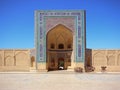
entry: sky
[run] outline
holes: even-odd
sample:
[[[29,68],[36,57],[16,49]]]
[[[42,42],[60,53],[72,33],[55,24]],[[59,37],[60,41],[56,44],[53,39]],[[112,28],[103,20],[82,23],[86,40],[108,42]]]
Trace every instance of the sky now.
[[[86,10],[86,46],[87,48],[96,49],[120,49],[120,0],[0,0],[0,48],[22,48],[33,48],[35,47],[34,42],[34,11],[37,10],[81,10]]]

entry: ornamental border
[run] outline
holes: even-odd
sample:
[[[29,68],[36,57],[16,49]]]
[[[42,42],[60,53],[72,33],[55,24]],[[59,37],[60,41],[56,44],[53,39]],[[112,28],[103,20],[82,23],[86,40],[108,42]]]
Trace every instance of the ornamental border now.
[[[75,29],[76,34],[75,32],[76,38],[76,57],[75,62],[84,62],[85,58],[85,41],[86,43],[85,36],[86,38],[85,33],[85,11],[83,10],[79,10],[75,11],[77,10],[72,11],[70,10],[71,11],[66,10],[65,12],[65,10],[61,11],[60,9],[60,11],[52,10],[51,11],[45,10],[37,10],[35,13],[35,42],[36,52],[36,56],[37,62],[46,62],[46,30],[44,30],[42,29],[46,27],[44,26],[46,22],[43,21],[45,16],[49,17],[50,16],[57,16],[55,17],[60,16],[60,17],[65,16],[73,16],[77,18],[76,23],[76,31]],[[81,35],[80,33],[81,31]],[[44,45],[44,49],[43,47]],[[45,37],[42,37],[43,36]]]

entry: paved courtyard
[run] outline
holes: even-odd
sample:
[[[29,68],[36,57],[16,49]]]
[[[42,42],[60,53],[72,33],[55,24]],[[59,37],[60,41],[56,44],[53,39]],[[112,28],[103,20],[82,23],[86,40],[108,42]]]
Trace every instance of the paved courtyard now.
[[[114,73],[115,74],[97,73],[84,73],[80,74],[72,73],[50,73],[52,72],[46,73],[16,73],[12,72],[10,73],[0,73],[0,90],[120,90],[120,74]]]

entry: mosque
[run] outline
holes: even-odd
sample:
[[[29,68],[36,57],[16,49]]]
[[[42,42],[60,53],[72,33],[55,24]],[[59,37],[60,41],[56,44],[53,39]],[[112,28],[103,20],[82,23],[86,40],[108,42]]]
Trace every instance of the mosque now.
[[[35,13],[35,18],[34,43],[35,47],[32,49],[0,49],[0,71],[36,71],[40,72],[47,71],[60,70],[62,69],[68,71],[73,71],[78,68],[81,69],[86,72],[100,72],[104,70],[110,72],[120,72],[120,50],[111,49],[90,49],[86,48],[86,14],[85,10],[36,10]]]

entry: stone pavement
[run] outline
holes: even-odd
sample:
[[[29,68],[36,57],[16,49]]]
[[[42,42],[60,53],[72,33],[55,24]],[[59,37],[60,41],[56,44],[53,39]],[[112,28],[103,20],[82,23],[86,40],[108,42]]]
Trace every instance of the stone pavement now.
[[[42,73],[38,73],[20,72],[19,73],[15,72],[11,72],[9,73],[0,73],[0,90],[120,90],[120,74],[114,73],[98,73],[68,73],[62,72],[64,73],[58,72],[54,72]]]

